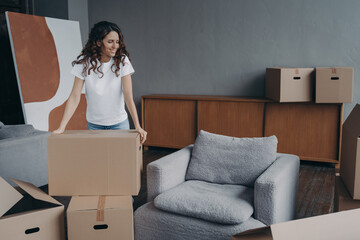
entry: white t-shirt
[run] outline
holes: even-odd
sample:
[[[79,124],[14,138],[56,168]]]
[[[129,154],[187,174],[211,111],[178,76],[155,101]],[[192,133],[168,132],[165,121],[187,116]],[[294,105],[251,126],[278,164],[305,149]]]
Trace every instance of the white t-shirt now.
[[[72,68],[71,73],[75,76],[85,81],[85,90],[87,102],[87,107],[86,118],[88,122],[95,124],[107,126],[113,125],[121,122],[127,119],[127,114],[125,110],[125,105],[122,87],[121,77],[131,74],[135,72],[127,56],[126,55],[124,62],[124,67],[121,62],[118,78],[110,68],[114,62],[113,58],[108,62],[102,64],[101,69],[104,75],[97,72],[95,74],[93,70],[91,70],[90,75],[84,77],[82,74],[83,68],[83,64],[77,64]],[[113,66],[113,70],[115,70],[116,66]],[[100,62],[98,62],[99,67]]]

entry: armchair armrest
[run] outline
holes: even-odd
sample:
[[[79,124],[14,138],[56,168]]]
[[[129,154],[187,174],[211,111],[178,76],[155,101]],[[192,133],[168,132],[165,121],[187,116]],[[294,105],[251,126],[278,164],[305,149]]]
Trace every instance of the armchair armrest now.
[[[152,201],[156,196],[163,192],[184,182],[185,180],[185,176],[191,155],[191,154],[194,145],[190,145],[176,152],[161,158],[147,165],[147,187],[148,201]]]
[[[254,191],[254,196],[255,218],[267,225],[294,219],[295,217],[299,170],[300,161],[298,156],[287,154],[277,154],[277,159],[270,167],[261,174],[255,182]]]
[[[11,177],[23,180],[31,183],[37,186],[42,186],[48,184],[48,172],[47,149],[47,138],[51,132],[34,130],[34,132],[28,135],[8,138],[0,140],[0,176],[7,180],[7,178]],[[12,186],[14,183],[9,181]]]
[[[47,137],[51,135],[51,134],[49,131],[33,130],[34,131],[30,133],[25,135],[17,135],[0,139],[0,143],[3,144],[13,144],[14,142],[17,143],[23,141],[32,141],[33,139],[37,139],[44,138],[46,142]]]

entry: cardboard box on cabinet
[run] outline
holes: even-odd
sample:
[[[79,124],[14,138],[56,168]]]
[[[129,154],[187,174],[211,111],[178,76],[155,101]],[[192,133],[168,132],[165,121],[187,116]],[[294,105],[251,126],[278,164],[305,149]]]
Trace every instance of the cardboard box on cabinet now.
[[[356,104],[352,111],[346,120],[343,124],[342,134],[341,153],[340,175],[344,183],[353,199],[360,200],[360,123],[360,105]]]
[[[351,239],[358,239],[360,235],[360,229],[358,226],[360,219],[360,209],[345,211],[307,218],[291,221],[271,225],[271,226],[246,231],[236,235],[231,238],[233,240],[304,240],[315,240],[324,239],[328,240]]]
[[[353,68],[339,67],[334,68],[324,67],[316,68],[316,103],[339,103],[352,102],[353,94]]]
[[[340,176],[336,176],[335,179],[335,190],[334,207],[334,211],[336,212],[360,208],[360,200],[354,200],[346,188]]]
[[[22,194],[0,177],[0,239],[23,240],[27,239],[46,240],[65,240],[64,225],[64,206],[60,203],[33,185],[19,180],[11,179],[20,189],[26,193],[24,196]]]
[[[67,210],[68,234],[68,240],[95,240],[99,239],[116,240],[120,239],[123,240],[134,240],[133,214],[132,201],[131,196],[73,196]]]
[[[130,130],[108,130],[104,131],[94,130],[75,130],[71,131],[66,131],[62,134],[49,136],[47,141],[48,151],[49,185],[49,194],[57,196],[97,195],[137,195],[140,189],[141,181],[142,157],[142,148],[140,144],[140,136],[136,131]]]
[[[313,101],[314,87],[313,76],[314,68],[286,68],[279,67],[275,68],[266,68],[266,97],[274,100],[280,102],[306,102]]]

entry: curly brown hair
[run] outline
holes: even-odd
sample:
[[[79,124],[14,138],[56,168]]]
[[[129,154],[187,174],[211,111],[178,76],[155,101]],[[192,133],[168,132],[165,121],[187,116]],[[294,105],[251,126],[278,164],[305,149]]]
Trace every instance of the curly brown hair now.
[[[119,38],[119,47],[114,57],[113,56],[114,62],[112,66],[111,65],[111,70],[116,74],[117,78],[119,76],[120,64],[121,63],[125,65],[124,61],[126,56],[130,59],[129,53],[126,48],[123,35],[120,29],[116,24],[106,21],[102,21],[95,24],[91,30],[89,34],[89,38],[83,49],[77,59],[72,62],[72,67],[76,64],[83,64],[84,68],[82,74],[84,76],[90,75],[92,69],[94,73],[98,72],[101,74],[100,79],[104,75],[100,68],[103,65],[100,60],[101,56],[101,49],[103,45],[103,39],[112,31],[118,32]],[[101,45],[100,47],[96,44],[100,41]],[[113,71],[113,66],[117,68]],[[100,62],[98,67],[98,61]]]

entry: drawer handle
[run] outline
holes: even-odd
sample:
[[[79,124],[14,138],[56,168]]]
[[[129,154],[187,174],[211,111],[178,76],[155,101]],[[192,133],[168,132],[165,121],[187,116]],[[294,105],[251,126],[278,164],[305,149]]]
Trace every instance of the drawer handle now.
[[[294,80],[300,80],[302,78],[300,77],[293,77]]]
[[[94,225],[94,227],[92,227],[96,230],[99,230],[108,229],[108,225],[106,224],[102,224],[100,225]]]
[[[331,80],[339,80],[339,77],[331,77]]]
[[[25,231],[25,234],[32,234],[40,231],[40,228],[38,227],[34,228],[28,229]]]

